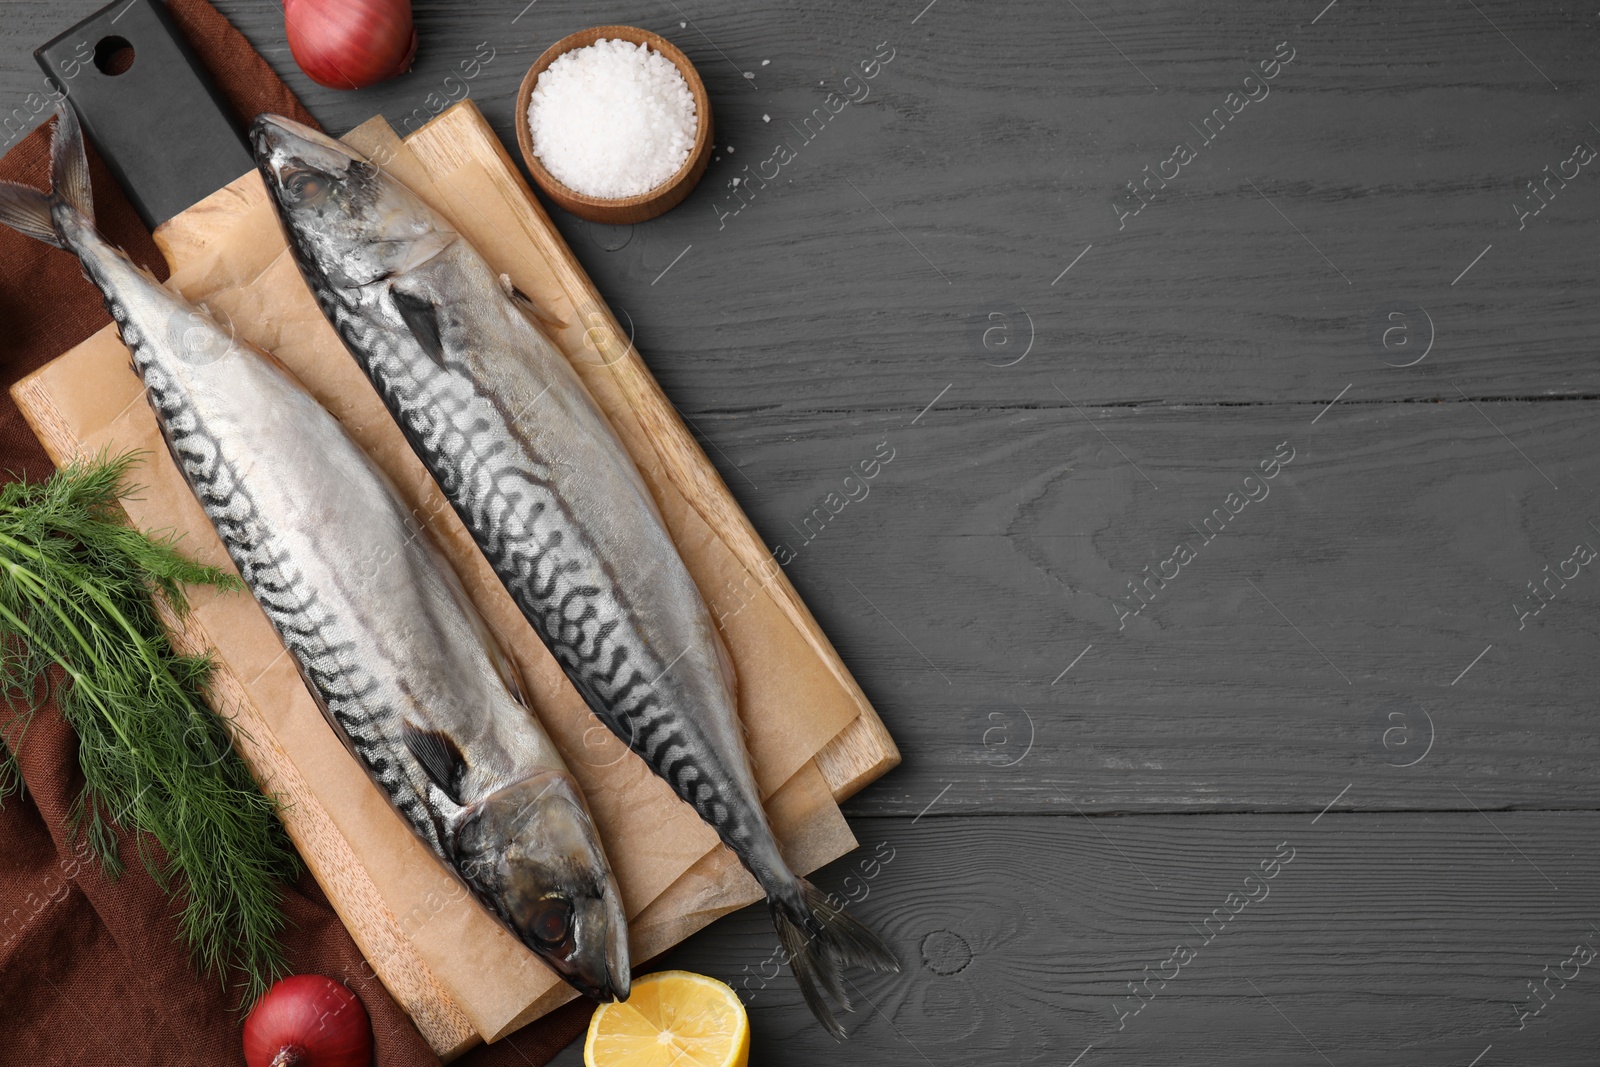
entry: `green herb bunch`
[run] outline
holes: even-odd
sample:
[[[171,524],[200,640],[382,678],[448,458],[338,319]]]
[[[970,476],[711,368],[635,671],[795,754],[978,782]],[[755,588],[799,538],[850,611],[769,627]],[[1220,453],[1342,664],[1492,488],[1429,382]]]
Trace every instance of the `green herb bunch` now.
[[[77,734],[85,786],[75,802],[72,819],[111,878],[122,872],[111,824],[139,833],[139,855],[158,884],[183,905],[180,929],[202,970],[218,972],[226,984],[235,968],[242,972],[247,1005],[287,970],[278,936],[284,924],[281,883],[295,875],[299,864],[276,816],[274,800],[262,794],[230,740],[225,724],[203,701],[211,659],[175,652],[161,623],[154,598],[160,597],[181,617],[188,609],[185,585],[242,588],[236,575],[186,559],[170,538],[153,537],[127,525],[116,496],[137,455],[73,463],[42,483],[13,482],[0,490],[0,686],[23,724],[48,694]],[[14,754],[0,746],[0,799],[22,787]],[[149,840],[159,843],[167,862],[158,862]]]

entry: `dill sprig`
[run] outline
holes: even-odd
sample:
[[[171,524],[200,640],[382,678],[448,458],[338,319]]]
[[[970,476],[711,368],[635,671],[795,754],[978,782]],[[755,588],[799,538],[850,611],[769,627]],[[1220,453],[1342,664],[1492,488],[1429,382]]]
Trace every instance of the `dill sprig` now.
[[[226,725],[202,700],[212,663],[208,656],[179,655],[169,640],[153,599],[160,596],[180,618],[188,609],[186,585],[242,589],[238,576],[185,558],[170,537],[154,537],[129,526],[116,500],[120,485],[138,456],[133,453],[71,464],[41,483],[13,482],[0,489],[0,690],[25,722],[52,691],[59,711],[76,732],[85,784],[72,809],[73,825],[113,879],[122,871],[112,824],[137,833],[139,855],[155,880],[181,905],[180,930],[202,972],[217,972],[226,986],[234,969],[241,971],[246,1005],[287,971],[279,936],[284,924],[281,883],[295,875],[299,863],[276,817],[276,802],[263,794],[233,746]],[[0,799],[22,788],[14,754],[0,744]],[[153,839],[165,853],[166,864],[158,862],[148,842]]]

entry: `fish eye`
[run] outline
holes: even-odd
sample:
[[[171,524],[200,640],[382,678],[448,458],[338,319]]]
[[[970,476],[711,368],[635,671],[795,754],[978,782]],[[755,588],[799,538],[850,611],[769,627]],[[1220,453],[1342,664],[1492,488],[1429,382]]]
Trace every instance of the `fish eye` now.
[[[543,944],[554,946],[559,945],[567,940],[570,930],[573,911],[571,904],[565,900],[557,898],[546,898],[540,902],[532,917],[529,927],[530,934]]]
[[[296,173],[286,182],[284,187],[290,200],[295,203],[304,203],[320,198],[327,189],[327,184],[323,176],[310,171],[301,171]]]

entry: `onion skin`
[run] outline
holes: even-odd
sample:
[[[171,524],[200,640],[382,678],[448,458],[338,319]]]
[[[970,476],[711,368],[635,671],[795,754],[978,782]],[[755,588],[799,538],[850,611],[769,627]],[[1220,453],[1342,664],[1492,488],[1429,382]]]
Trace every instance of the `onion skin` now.
[[[410,0],[284,0],[286,37],[298,66],[316,83],[333,89],[358,89],[375,84],[410,70],[417,46],[417,35],[413,23]]]
[[[368,1067],[372,1063],[373,1045],[369,1018],[358,997],[345,986],[321,975],[296,975],[276,982],[252,1009],[243,1027],[243,1050],[248,1067]]]

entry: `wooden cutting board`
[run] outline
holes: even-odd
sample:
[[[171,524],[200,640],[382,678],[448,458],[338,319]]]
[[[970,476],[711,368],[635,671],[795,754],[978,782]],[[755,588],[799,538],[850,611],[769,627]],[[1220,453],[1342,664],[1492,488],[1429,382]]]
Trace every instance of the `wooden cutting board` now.
[[[900,761],[898,752],[869,703],[677,414],[471,100],[461,102],[400,143],[379,118],[348,138],[416,188],[561,325],[556,339],[607,411],[645,474],[735,656],[742,712],[769,811],[795,867],[812,870],[853,846],[835,805]],[[314,709],[255,605],[204,597],[178,632],[183,647],[219,649],[218,702],[232,715],[240,749],[265,788],[285,795],[284,821],[303,856],[381,980],[447,1060],[481,1040],[493,1040],[569,998],[569,993],[470,902],[436,904],[451,882],[402,826],[328,732],[318,739]],[[204,295],[249,339],[279,353],[390,474],[450,555],[479,606],[512,647],[540,713],[590,794],[608,843],[641,839],[607,832],[606,819],[633,820],[648,797],[650,820],[670,824],[688,811],[628,753],[610,754],[592,719],[521,619],[366,383],[320,318],[298,333],[309,298],[292,274],[258,177],[251,173],[162,224],[155,238],[173,267],[172,284],[192,297]],[[149,440],[154,425],[115,333],[108,329],[13,387],[12,395],[57,463],[100,447]],[[752,882],[713,838],[690,864],[681,848],[666,875],[639,841],[614,858],[628,901],[636,961],[663,950],[720,915],[760,897]],[[123,503],[139,526],[192,530],[185,548],[212,562],[227,563],[164,449],[151,456],[140,478],[146,488]],[[517,971],[521,999],[474,984],[496,951]]]

